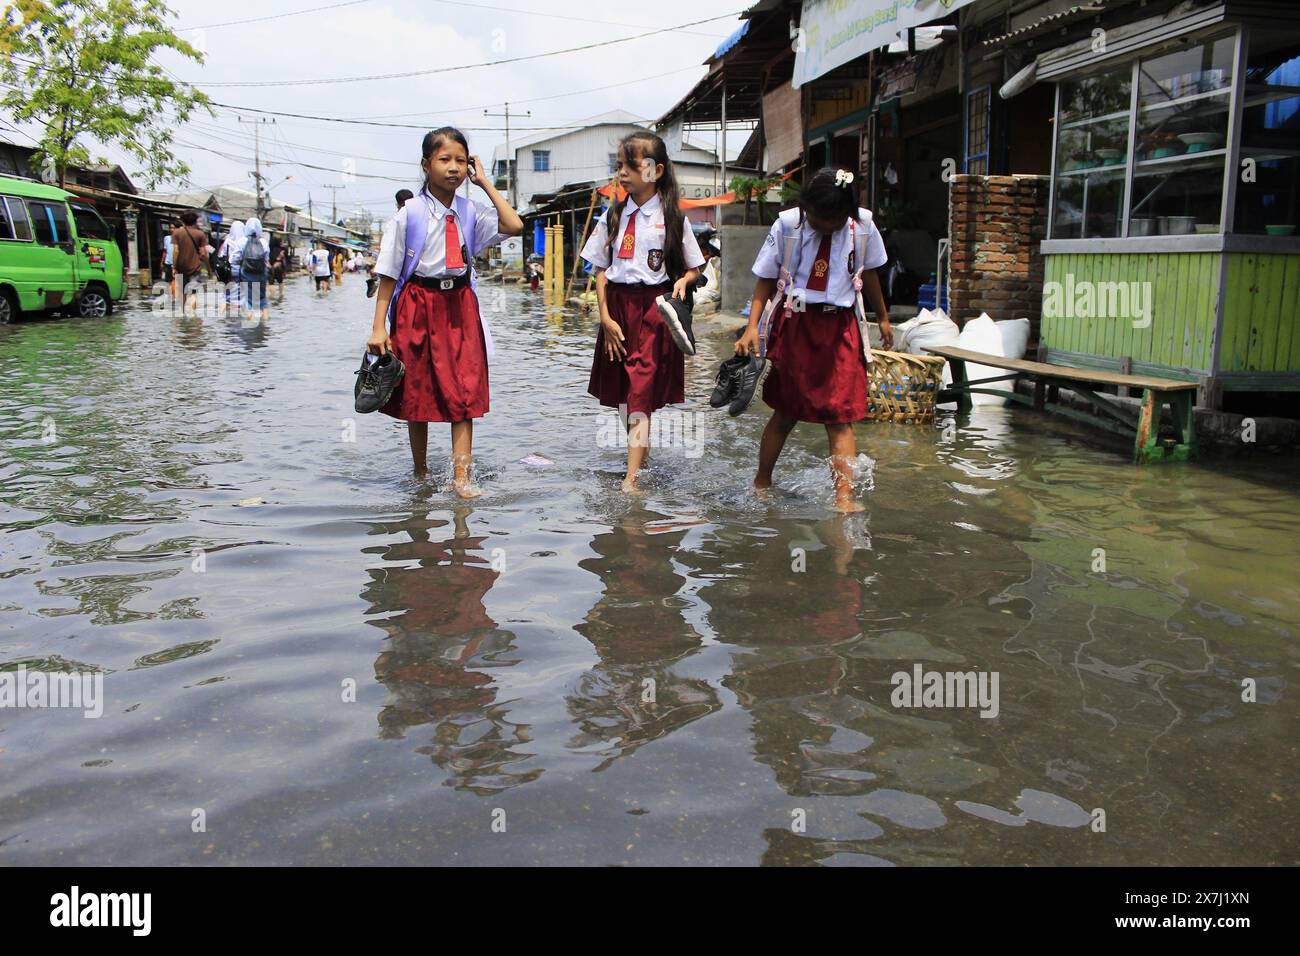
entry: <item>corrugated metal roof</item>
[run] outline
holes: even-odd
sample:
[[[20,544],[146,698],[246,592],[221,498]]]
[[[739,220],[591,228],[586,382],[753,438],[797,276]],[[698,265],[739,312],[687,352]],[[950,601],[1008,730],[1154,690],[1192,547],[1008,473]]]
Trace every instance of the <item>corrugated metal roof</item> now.
[[[1045,16],[1014,31],[984,40],[982,45],[987,46],[999,44],[1028,35],[1055,23],[1081,14],[1098,13],[1103,11],[1106,5],[1104,0],[1094,0],[1094,2],[1074,5],[1057,13]]]

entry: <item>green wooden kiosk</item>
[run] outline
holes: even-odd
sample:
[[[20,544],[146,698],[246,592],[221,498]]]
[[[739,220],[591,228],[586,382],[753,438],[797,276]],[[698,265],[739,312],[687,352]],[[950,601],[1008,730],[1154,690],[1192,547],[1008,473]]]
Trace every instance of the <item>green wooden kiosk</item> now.
[[[1190,0],[1149,19],[1126,24],[1038,57],[1038,78],[1057,82],[1048,237],[1042,244],[1045,282],[1039,356],[1040,361],[1197,382],[1197,405],[1220,409],[1224,393],[1300,391],[1300,28],[1300,11],[1293,2],[1197,2]]]

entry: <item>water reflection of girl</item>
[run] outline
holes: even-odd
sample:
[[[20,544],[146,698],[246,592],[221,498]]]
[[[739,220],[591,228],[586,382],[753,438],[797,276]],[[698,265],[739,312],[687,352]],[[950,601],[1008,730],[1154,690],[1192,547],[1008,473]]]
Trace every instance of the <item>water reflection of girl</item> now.
[[[826,748],[837,727],[846,727],[849,715],[865,711],[865,694],[860,694],[860,665],[847,651],[861,638],[864,598],[863,567],[845,526],[862,520],[838,518],[792,529],[777,540],[767,539],[750,552],[752,560],[739,567],[735,550],[711,552],[727,565],[701,573],[716,580],[702,594],[710,606],[710,621],[719,640],[746,648],[733,657],[733,672],[723,683],[754,716],[755,756],[773,769],[780,785],[791,794],[862,792],[865,785],[857,772],[862,758],[854,751],[840,753]]]
[[[681,677],[673,669],[700,646],[700,637],[683,616],[682,603],[674,596],[686,579],[671,568],[674,554],[680,557],[684,527],[647,528],[644,514],[626,519],[619,527],[593,538],[592,547],[600,557],[583,560],[578,566],[599,576],[605,591],[576,630],[592,643],[601,660],[580,679],[567,705],[580,731],[570,746],[585,747],[596,745],[607,758],[597,769],[602,769],[615,759],[715,711],[721,706],[714,689],[705,681]]]
[[[382,738],[401,738],[413,727],[433,723],[434,730],[430,743],[418,749],[451,775],[449,785],[491,793],[537,777],[541,770],[519,772],[510,766],[529,757],[510,749],[528,738],[526,729],[508,720],[505,708],[497,704],[491,668],[513,664],[506,656],[514,635],[500,629],[486,611],[484,599],[498,576],[485,552],[485,538],[468,533],[469,508],[455,510],[453,537],[437,540],[434,532],[450,522],[420,516],[376,526],[376,534],[407,533],[411,540],[380,549],[389,566],[369,570],[371,580],[362,593],[374,618],[369,622],[388,633],[388,648],[375,660],[375,676],[394,698],[377,714]]]

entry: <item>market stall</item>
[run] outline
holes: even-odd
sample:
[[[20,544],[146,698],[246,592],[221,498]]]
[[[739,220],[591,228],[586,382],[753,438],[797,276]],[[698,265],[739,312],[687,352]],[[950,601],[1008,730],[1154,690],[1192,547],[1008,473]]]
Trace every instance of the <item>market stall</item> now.
[[[1272,17],[1277,3],[1182,3],[1163,15],[1100,34],[1103,41],[1079,44],[1038,57],[1038,78],[1057,81],[1048,240],[1041,245],[1046,262],[1040,358],[1046,361],[1198,381],[1198,404],[1221,408],[1224,393],[1300,391],[1300,234],[1300,20]]]

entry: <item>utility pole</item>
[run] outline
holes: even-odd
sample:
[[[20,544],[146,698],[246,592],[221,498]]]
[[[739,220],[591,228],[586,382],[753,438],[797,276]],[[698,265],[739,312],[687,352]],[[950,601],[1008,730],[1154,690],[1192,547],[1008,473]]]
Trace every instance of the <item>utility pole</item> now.
[[[308,206],[309,204],[309,228],[315,230],[315,222],[312,210],[312,199],[309,191]]]
[[[512,208],[517,206],[515,194],[515,158],[511,149],[510,130],[510,112],[508,101],[504,106],[504,113],[492,113],[486,110],[483,115],[491,117],[504,117],[504,121],[506,145],[506,167],[507,191],[509,202]],[[531,111],[525,111],[524,116],[531,117]]]
[[[337,224],[337,189],[344,188],[342,185],[328,184],[324,184],[324,188],[332,190],[332,207],[331,224]]]
[[[264,215],[266,206],[263,199],[262,182],[263,178],[260,172],[260,128],[262,124],[275,123],[275,118],[246,119],[239,115],[236,120],[241,123],[247,122],[254,124],[255,140],[255,167],[254,176],[256,184],[256,211],[259,218]]]
[[[728,126],[727,115],[727,82],[724,74],[722,87],[721,108],[721,140],[720,149],[721,183],[720,190],[725,193],[728,189],[727,176],[727,130]],[[749,205],[746,201],[746,215],[748,211]]]

